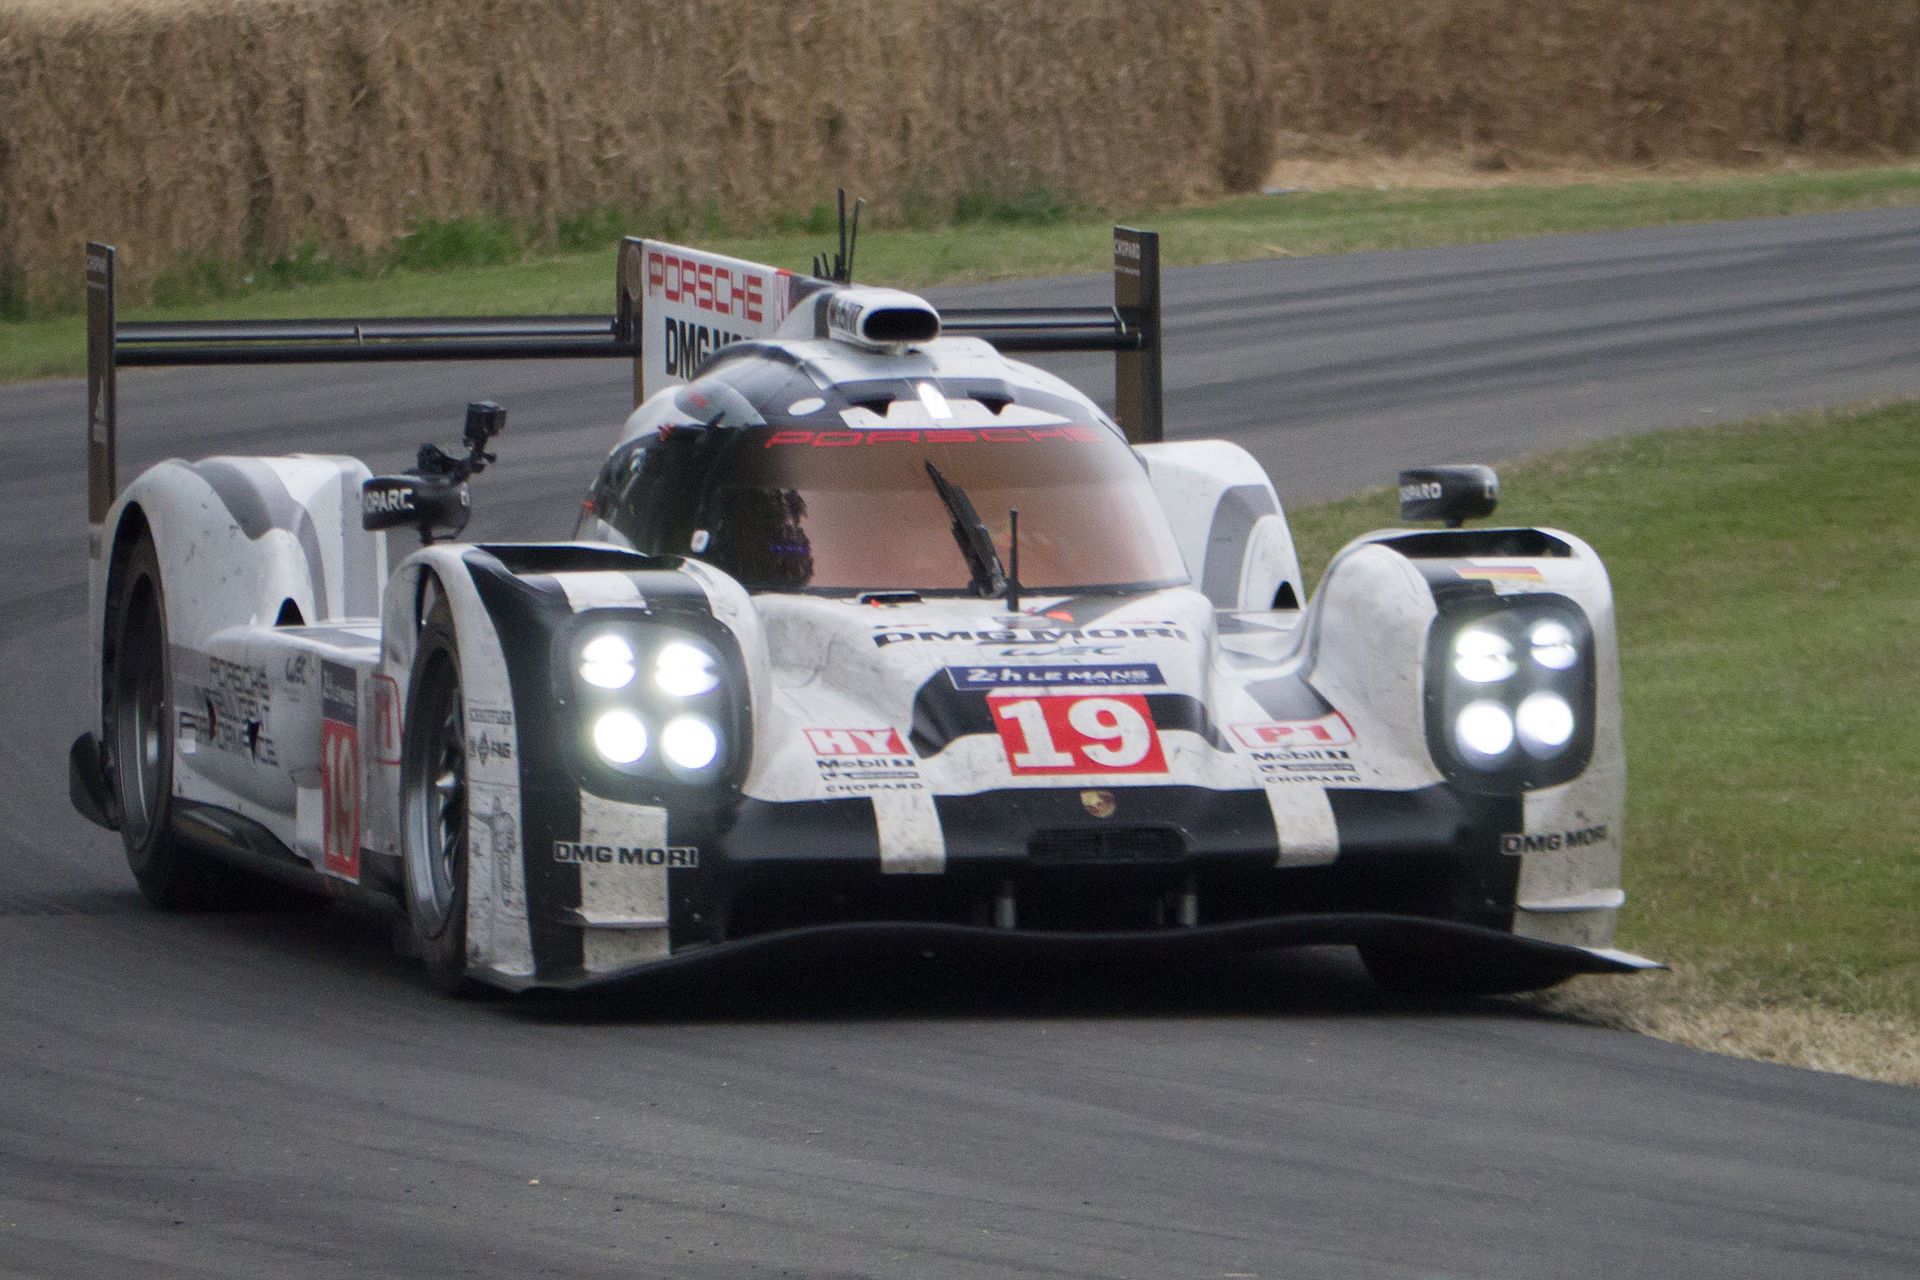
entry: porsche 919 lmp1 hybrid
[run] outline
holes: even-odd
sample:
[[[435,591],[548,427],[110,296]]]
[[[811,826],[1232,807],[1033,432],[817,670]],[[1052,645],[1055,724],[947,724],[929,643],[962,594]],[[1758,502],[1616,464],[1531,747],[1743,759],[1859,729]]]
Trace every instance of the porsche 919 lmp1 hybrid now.
[[[75,806],[121,836],[141,890],[161,906],[207,898],[250,874],[400,906],[437,986],[574,987],[794,939],[1146,954],[1351,942],[1385,987],[1499,991],[1651,963],[1613,949],[1625,777],[1610,583],[1589,545],[1555,529],[1459,527],[1492,510],[1496,481],[1485,468],[1436,468],[1402,475],[1403,519],[1445,519],[1449,528],[1373,532],[1340,551],[1309,601],[1276,489],[1251,456],[1230,442],[1161,440],[1159,250],[1153,234],[1117,228],[1113,307],[938,311],[916,295],[855,285],[841,266],[806,276],[655,241],[622,244],[613,317],[116,325],[111,247],[90,245],[90,621],[97,717],[69,756]],[[160,462],[119,491],[114,473],[118,365],[610,356],[634,361],[636,405],[599,470],[571,541],[463,544],[469,489],[504,413],[470,405],[464,454],[424,445],[412,471],[377,478],[357,459],[307,454]],[[1006,352],[1114,352],[1117,413]]]

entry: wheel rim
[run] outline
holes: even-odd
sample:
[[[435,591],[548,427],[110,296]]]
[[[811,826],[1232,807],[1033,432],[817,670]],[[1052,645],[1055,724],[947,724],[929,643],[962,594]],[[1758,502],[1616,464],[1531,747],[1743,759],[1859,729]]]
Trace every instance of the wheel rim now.
[[[165,664],[161,648],[159,622],[149,582],[140,581],[128,606],[128,620],[114,664],[114,753],[124,829],[134,845],[146,844],[161,804],[167,714]]]
[[[434,937],[445,929],[464,884],[467,863],[468,797],[464,724],[457,678],[445,653],[437,654],[424,673],[415,713],[416,732],[409,746],[405,790],[407,799],[408,871],[414,890],[413,899],[420,924]]]

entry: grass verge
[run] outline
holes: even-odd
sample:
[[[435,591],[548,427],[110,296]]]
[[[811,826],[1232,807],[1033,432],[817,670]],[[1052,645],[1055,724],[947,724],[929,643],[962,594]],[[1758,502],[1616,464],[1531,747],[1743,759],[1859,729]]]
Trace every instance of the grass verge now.
[[[1170,265],[1491,241],[1534,235],[1841,210],[1920,203],[1920,167],[1895,166],[1851,170],[1782,172],[1471,188],[1345,189],[1238,198],[1193,208],[1121,212],[1120,219],[1151,224],[1165,233],[1165,258]],[[597,311],[611,308],[612,245],[623,227],[611,215],[570,225],[560,243],[594,248],[535,256],[511,227],[490,223],[425,226],[391,251],[344,263],[308,252],[242,276],[188,270],[167,279],[163,306],[127,312],[124,319],[165,319],[486,314]],[[860,238],[860,278],[904,287],[1104,270],[1109,265],[1108,215],[1040,196],[1009,203],[962,202],[945,226],[870,230]],[[0,322],[0,381],[82,372],[85,328],[79,316],[65,315]],[[697,236],[702,247],[803,270],[829,239],[823,219],[807,219],[759,236]]]
[[[1862,411],[1808,414],[1631,438],[1535,457],[1503,468],[1503,520],[1563,527],[1590,539],[1609,564],[1619,608],[1630,785],[1621,945],[1672,963],[1672,974],[1580,981],[1541,999],[1546,1005],[1699,1047],[1920,1085],[1920,676],[1919,513],[1910,486],[1920,469],[1920,404]],[[1316,572],[1348,537],[1380,524],[1393,508],[1385,490],[1292,513],[1303,559]]]

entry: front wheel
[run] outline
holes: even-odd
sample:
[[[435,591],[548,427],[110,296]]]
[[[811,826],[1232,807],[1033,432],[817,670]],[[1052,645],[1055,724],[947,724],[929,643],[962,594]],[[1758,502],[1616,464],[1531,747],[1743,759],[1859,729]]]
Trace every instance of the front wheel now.
[[[402,763],[402,841],[408,914],[432,986],[446,993],[464,997],[479,994],[483,988],[467,976],[468,784],[463,703],[454,628],[444,601],[434,605],[421,632],[411,675]]]

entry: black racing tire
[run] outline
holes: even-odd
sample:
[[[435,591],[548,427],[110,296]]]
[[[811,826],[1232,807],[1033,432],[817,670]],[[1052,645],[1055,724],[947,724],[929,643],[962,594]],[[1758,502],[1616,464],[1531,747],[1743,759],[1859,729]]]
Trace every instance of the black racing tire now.
[[[432,605],[420,633],[410,677],[401,770],[401,844],[408,919],[419,947],[430,985],[445,994],[470,999],[487,991],[467,973],[468,794],[463,699],[455,629],[443,599]]]
[[[1543,990],[1560,983],[1575,975],[1563,966],[1504,955],[1458,955],[1379,944],[1363,944],[1358,949],[1371,981],[1386,994],[1401,998],[1431,1000],[1459,999]]]
[[[233,877],[171,830],[175,727],[171,664],[161,573],[152,539],[143,532],[115,573],[111,615],[115,622],[111,649],[102,679],[105,771],[118,803],[121,833],[129,867],[142,894],[153,904],[169,911],[221,905]]]

